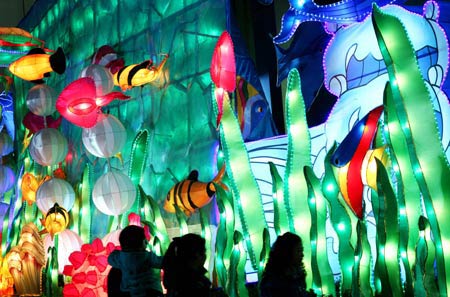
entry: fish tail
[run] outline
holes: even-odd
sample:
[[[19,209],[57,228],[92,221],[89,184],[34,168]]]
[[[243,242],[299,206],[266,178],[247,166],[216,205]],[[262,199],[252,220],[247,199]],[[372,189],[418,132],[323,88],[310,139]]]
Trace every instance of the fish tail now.
[[[169,54],[163,54],[165,57],[164,58],[158,66],[157,69],[159,71],[161,70],[167,61],[167,60],[169,56]]]
[[[59,74],[63,74],[65,72],[66,66],[66,58],[64,53],[61,47],[58,47],[57,51],[53,54],[51,55],[49,59],[51,68],[53,69],[53,71]]]
[[[221,181],[225,173],[225,164],[224,162],[220,170],[217,175],[216,175],[212,181],[213,182],[217,184],[222,184]]]

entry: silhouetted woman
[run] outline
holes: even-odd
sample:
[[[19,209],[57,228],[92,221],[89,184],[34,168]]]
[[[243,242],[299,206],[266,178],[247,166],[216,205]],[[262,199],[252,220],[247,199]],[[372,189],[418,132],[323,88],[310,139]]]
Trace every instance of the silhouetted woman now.
[[[303,263],[303,245],[301,239],[298,235],[288,232],[280,236],[279,236],[273,245],[260,282],[260,289],[261,297],[279,297],[283,296],[298,297],[308,296],[306,289],[306,272]]]
[[[209,297],[211,283],[209,279],[205,276],[206,270],[203,266],[206,259],[205,239],[196,234],[189,233],[181,237],[174,238],[164,256],[162,268],[164,272],[163,277],[163,282],[164,286],[167,290],[167,297],[188,297],[192,296],[205,297]]]

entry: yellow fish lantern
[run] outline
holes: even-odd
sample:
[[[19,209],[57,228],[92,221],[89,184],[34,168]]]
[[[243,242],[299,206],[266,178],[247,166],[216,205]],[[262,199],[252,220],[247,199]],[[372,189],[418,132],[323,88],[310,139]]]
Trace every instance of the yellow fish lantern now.
[[[62,207],[55,203],[53,207],[49,209],[43,221],[44,225],[45,228],[52,238],[53,238],[54,235],[63,231],[66,229],[69,223],[69,216],[67,211]]]
[[[14,75],[28,81],[36,83],[43,83],[43,78],[49,76],[51,71],[53,71],[59,74],[64,74],[66,67],[66,62],[65,55],[62,48],[58,48],[57,51],[50,55],[45,52],[42,48],[35,48],[27,52],[29,53],[10,64],[9,69]]]
[[[382,164],[386,167],[389,163],[389,159],[388,155],[386,151],[386,146],[382,146],[377,148],[368,150],[363,161],[363,166],[361,167],[366,169],[361,171],[361,176],[363,184],[368,186],[377,191],[377,182],[376,178],[377,174],[377,165],[375,159],[376,158],[380,160]]]
[[[227,186],[222,183],[221,180],[225,172],[225,164],[211,182],[206,183],[198,181],[198,171],[194,170],[189,174],[188,178],[176,184],[169,190],[163,207],[168,213],[176,213],[175,206],[176,205],[189,217],[195,210],[208,204],[212,199],[216,191],[215,184],[218,184],[226,190],[228,190]]]
[[[45,176],[40,182],[32,173],[28,173],[28,172],[23,175],[22,180],[21,186],[22,196],[22,201],[27,201],[28,205],[32,205],[36,200],[36,192],[41,184],[46,181],[51,177],[49,176]]]
[[[119,71],[115,73],[113,77],[114,85],[119,86],[123,91],[133,88],[131,87],[141,86],[153,82],[157,80],[162,76],[163,68],[168,58],[168,54],[165,54],[164,58],[158,66],[154,66],[152,60],[147,60],[139,64],[134,64],[123,67]]]

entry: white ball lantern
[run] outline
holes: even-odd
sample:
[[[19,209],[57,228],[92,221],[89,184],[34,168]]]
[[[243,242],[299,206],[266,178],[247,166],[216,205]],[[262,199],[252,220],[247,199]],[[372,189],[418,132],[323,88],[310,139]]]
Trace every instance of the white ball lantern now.
[[[58,260],[58,270],[59,274],[63,274],[64,266],[67,265],[71,265],[69,258],[70,254],[75,251],[80,251],[83,243],[81,238],[78,234],[71,230],[65,228],[65,230],[57,234],[58,238],[57,256]],[[49,248],[54,246],[54,238],[48,234],[43,239],[44,243],[44,247],[47,254],[47,258],[49,257],[48,252]]]
[[[97,157],[108,158],[113,156],[122,150],[126,142],[127,136],[126,130],[122,123],[113,115],[103,114],[96,125],[91,128],[84,128],[82,134],[82,139],[84,146],[88,152]]]
[[[94,185],[92,195],[93,201],[98,210],[107,215],[116,216],[121,214],[130,209],[134,202],[136,197],[136,187],[128,176],[119,172],[107,172],[98,179]]]
[[[29,146],[29,151],[31,156],[34,161],[43,166],[55,165],[64,160],[67,154],[68,150],[68,144],[66,139],[59,130],[52,128],[45,128],[38,131],[33,137]]]
[[[12,189],[15,183],[15,176],[14,172],[10,167],[2,165],[0,165],[0,193],[2,194],[7,192],[11,189]]]
[[[14,148],[14,145],[12,140],[8,133],[3,130],[3,131],[0,132],[0,156],[5,156],[13,152]]]
[[[50,208],[54,206],[55,203],[57,203],[69,212],[72,208],[75,201],[75,193],[71,184],[66,181],[62,179],[56,178],[52,178],[41,184],[36,193],[36,203],[40,211],[44,214],[46,214]]]
[[[52,88],[45,84],[38,84],[31,88],[28,93],[26,100],[26,104],[28,108],[33,114],[41,116],[46,116],[50,115],[54,113],[56,109],[56,104],[57,95],[56,91]]]
[[[93,64],[88,66],[81,71],[80,77],[89,77],[93,79],[96,87],[96,92],[97,96],[104,95],[112,91],[114,86],[113,77],[110,71],[105,67],[101,65]]]

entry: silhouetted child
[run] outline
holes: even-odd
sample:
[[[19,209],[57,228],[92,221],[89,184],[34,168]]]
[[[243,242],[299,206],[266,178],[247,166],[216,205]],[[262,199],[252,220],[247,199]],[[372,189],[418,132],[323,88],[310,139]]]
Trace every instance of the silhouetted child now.
[[[209,279],[205,276],[206,270],[203,266],[206,259],[205,239],[196,234],[189,233],[181,237],[174,238],[164,256],[163,263],[163,282],[164,286],[167,290],[167,297],[189,297],[193,296],[200,297],[205,297],[210,296],[210,289],[211,283]]]
[[[303,263],[303,247],[301,239],[299,236],[289,232],[288,232],[280,236],[279,236],[273,245],[260,282],[260,289],[261,297],[279,297],[283,296],[298,297],[308,296],[306,289],[306,272]]]
[[[122,275],[120,284],[120,288],[123,293],[129,293],[129,296],[163,296],[161,287],[160,270],[162,266],[162,256],[158,256],[152,252],[146,250],[147,242],[143,228],[135,225],[131,225],[124,228],[119,235],[119,241],[121,246],[121,250],[116,250],[111,253],[108,258],[109,264],[114,268],[120,269]],[[116,274],[118,270],[111,270]],[[109,294],[109,296],[120,296],[118,295],[113,295]]]

